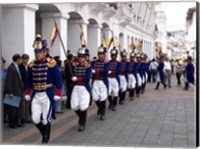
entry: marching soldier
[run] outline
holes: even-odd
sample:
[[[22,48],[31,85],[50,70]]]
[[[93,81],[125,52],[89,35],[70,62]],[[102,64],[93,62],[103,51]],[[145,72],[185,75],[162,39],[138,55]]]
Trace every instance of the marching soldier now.
[[[79,118],[79,126],[80,124],[78,131],[82,132],[83,131],[85,130],[85,127],[87,115],[87,110],[89,106],[91,94],[91,88],[89,84],[92,73],[91,65],[90,64],[86,59],[89,54],[89,52],[87,48],[85,47],[83,47],[79,49],[78,54],[78,62],[73,62],[72,64],[73,76],[71,79],[74,83],[75,84],[72,91],[71,100],[71,108],[75,111]]]
[[[126,92],[128,85],[128,76],[129,66],[129,62],[127,60],[127,53],[125,49],[121,52],[121,68],[119,78],[120,76],[120,90],[119,94],[120,98],[119,102],[122,106],[124,104]]]
[[[42,143],[48,143],[49,139],[50,139],[51,121],[51,115],[54,119],[55,118],[54,111],[54,105],[55,100],[60,100],[62,85],[62,80],[61,73],[59,69],[55,60],[53,59],[47,58],[45,57],[46,53],[46,48],[47,44],[46,40],[42,40],[40,35],[38,34],[34,42],[33,46],[35,50],[35,56],[36,60],[34,60],[29,64],[28,69],[28,76],[25,93],[25,98],[27,101],[31,100],[31,112],[32,120],[35,125],[43,136],[42,141]],[[32,89],[32,93],[31,95],[31,91]]]
[[[110,69],[111,73],[109,75],[109,83],[110,87],[109,85],[110,92],[108,97],[109,103],[109,109],[113,109],[111,110],[116,111],[117,99],[118,99],[119,87],[120,83],[119,78],[120,66],[120,62],[117,61],[116,58],[117,60],[118,50],[115,48],[113,48],[110,53],[111,53],[111,60],[109,61],[110,65]],[[113,100],[112,95],[113,93],[114,98]]]
[[[129,72],[129,76],[128,74],[129,79],[128,84],[129,92],[129,96],[130,100],[133,100],[134,92],[136,85],[136,80],[134,75],[134,71],[135,57],[136,56],[134,52],[132,52],[130,53],[130,57]]]
[[[194,66],[192,62],[192,58],[193,57],[189,56],[187,58],[187,65],[185,69],[185,74],[186,72],[185,77],[186,77],[185,86],[184,90],[188,90],[189,86],[189,82],[190,83],[194,84]]]
[[[143,94],[145,90],[146,85],[148,76],[148,71],[147,73],[148,67],[148,65],[146,61],[147,59],[147,55],[143,53],[141,55],[141,73],[142,71],[141,75],[142,79],[142,84],[141,93]]]
[[[107,50],[106,48],[101,46],[101,47],[98,48],[98,58],[97,60],[92,62],[92,67],[93,79],[93,83],[92,88],[93,86],[92,92],[92,96],[94,101],[95,101],[98,108],[97,115],[100,115],[100,120],[104,120],[105,118],[105,114],[106,100],[108,96],[109,89],[108,74],[110,67],[109,63],[106,59],[106,54]]]
[[[162,83],[165,89],[166,87],[165,81],[164,68],[164,58],[162,55],[160,58],[158,69],[157,67],[159,74],[159,79],[157,83],[157,85],[155,89],[156,90],[160,89],[159,88],[160,83]]]
[[[136,93],[138,98],[140,95],[142,83],[141,73],[142,75],[141,68],[141,61],[140,57],[141,59],[141,54],[139,53],[138,52],[136,56],[137,62],[135,65],[137,76],[137,80]]]

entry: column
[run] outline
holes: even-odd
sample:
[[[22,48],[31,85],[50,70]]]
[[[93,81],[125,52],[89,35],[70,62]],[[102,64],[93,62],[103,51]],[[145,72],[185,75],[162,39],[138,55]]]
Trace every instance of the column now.
[[[92,25],[94,24],[90,25],[88,25],[88,47],[90,51],[90,56],[91,60],[94,56],[97,56],[97,50],[98,48],[101,44],[101,26],[100,26],[97,24]]]
[[[84,22],[83,20],[79,19],[75,19],[71,20],[68,20],[68,48],[73,54],[77,54],[78,50],[81,46],[80,35],[80,24],[82,24],[83,29],[86,42],[86,43],[88,47],[87,36],[87,26],[88,22]]]
[[[52,47],[50,47],[51,45],[51,41],[50,41],[53,25],[54,27],[54,18],[55,18],[58,28],[60,32],[61,37],[66,51],[67,51],[67,28],[69,15],[60,13],[41,13],[42,23],[42,39],[46,39],[48,44],[48,46],[50,49],[50,54],[52,57],[56,56],[60,56],[61,61],[62,60],[65,60],[66,58],[59,36],[56,39]]]
[[[38,8],[38,5],[32,4],[16,4],[12,5],[2,6],[2,23],[3,26],[2,31],[2,54],[3,56],[6,60],[6,68],[12,61],[12,56],[17,53],[21,54],[26,53],[30,56],[30,60],[34,58],[34,54],[33,49],[32,47],[35,36],[35,12]]]

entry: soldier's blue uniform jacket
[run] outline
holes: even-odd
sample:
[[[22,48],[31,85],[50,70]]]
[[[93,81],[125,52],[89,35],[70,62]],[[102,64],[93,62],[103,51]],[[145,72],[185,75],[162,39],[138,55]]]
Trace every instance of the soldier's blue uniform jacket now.
[[[117,80],[120,87],[120,81],[119,76],[121,68],[121,63],[116,60],[111,60],[109,61],[110,65],[110,68],[111,74],[109,74],[109,77],[115,77]]]
[[[26,95],[30,95],[32,89],[31,102],[36,92],[46,92],[51,104],[50,105],[50,111],[52,108],[52,117],[55,118],[54,111],[55,104],[54,99],[54,95],[61,96],[62,88],[62,78],[61,73],[57,64],[55,60],[53,59],[47,58],[42,59],[44,60],[38,61],[33,61],[29,64],[28,69],[28,77],[26,83],[26,88],[25,93]]]
[[[93,74],[93,80],[103,80],[103,81],[106,86],[108,91],[109,91],[109,86],[108,77],[108,73],[110,69],[110,63],[107,61],[103,61],[103,62],[99,60],[95,60],[97,61],[93,61],[91,65],[92,65],[92,69],[96,70],[95,71],[95,74]]]
[[[194,65],[191,63],[189,63],[186,67],[185,71],[186,69],[186,75],[187,81],[194,84]]]
[[[139,72],[137,72],[138,64],[136,61],[133,66],[133,73],[135,77],[136,81],[136,87],[138,83],[137,73]]]
[[[141,78],[145,78],[145,74],[146,64],[147,63],[141,62],[140,67],[140,74]]]
[[[92,74],[92,68],[90,63],[86,61],[84,64],[81,64],[77,62],[73,62],[72,65],[73,75],[77,77],[77,82],[76,80],[75,85],[84,85],[89,93],[90,95],[91,96],[92,96],[91,87],[89,84]]]
[[[157,69],[159,73],[160,81],[164,81],[164,63],[162,62],[161,64],[160,62]]]
[[[122,59],[121,64],[120,76],[121,75],[125,75],[125,77],[128,83],[128,76],[130,63],[127,61],[123,61]]]

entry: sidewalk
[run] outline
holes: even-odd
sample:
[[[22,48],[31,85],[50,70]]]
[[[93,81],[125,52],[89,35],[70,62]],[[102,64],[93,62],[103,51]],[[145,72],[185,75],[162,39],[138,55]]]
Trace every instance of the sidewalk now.
[[[106,112],[106,117],[105,121],[100,121],[98,116],[96,114],[96,107],[95,103],[89,108],[86,129],[84,132],[77,132],[78,126],[77,124],[78,120],[74,112],[66,109],[64,114],[57,114],[57,120],[53,120],[51,138],[49,145],[64,145],[77,146],[75,145],[84,146],[111,146],[134,147],[138,146],[143,147],[195,147],[196,124],[195,119],[195,90],[194,85],[190,87],[189,91],[182,91],[183,87],[177,87],[175,77],[171,88],[163,89],[162,85],[158,91],[153,90],[157,84],[149,83],[147,84],[145,93],[138,98],[136,98],[131,102],[127,97],[124,105],[118,105],[117,111],[115,112],[108,110]],[[11,129],[6,124],[4,127],[4,144],[40,144],[41,140],[41,136],[33,124],[27,124],[25,128]]]

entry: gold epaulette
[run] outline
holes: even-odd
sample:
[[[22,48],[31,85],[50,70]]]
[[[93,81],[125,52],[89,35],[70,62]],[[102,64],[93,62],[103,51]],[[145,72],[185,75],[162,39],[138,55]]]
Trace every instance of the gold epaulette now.
[[[51,68],[55,67],[56,63],[57,64],[55,60],[56,59],[53,59],[47,58],[48,64],[47,62],[47,66]]]
[[[31,67],[29,68],[33,67],[33,66],[35,62],[35,60],[33,60],[29,63],[28,67]]]

